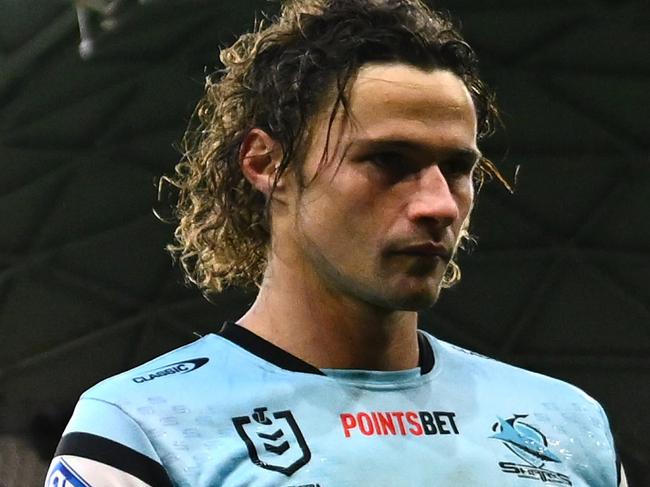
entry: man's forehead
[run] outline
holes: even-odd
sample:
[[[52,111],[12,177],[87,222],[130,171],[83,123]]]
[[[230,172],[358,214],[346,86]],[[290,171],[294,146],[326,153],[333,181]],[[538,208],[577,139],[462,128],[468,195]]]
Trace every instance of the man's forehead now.
[[[355,102],[366,104],[396,105],[401,106],[414,103],[418,106],[424,105],[428,109],[434,109],[438,107],[451,108],[461,108],[469,105],[473,108],[473,102],[469,91],[462,80],[455,74],[448,70],[438,69],[422,69],[411,65],[398,63],[370,64],[361,67],[350,89],[350,103],[354,108]]]
[[[403,139],[407,140],[420,139],[424,145],[434,126],[446,125],[463,126],[463,141],[449,141],[454,148],[463,147],[478,154],[475,143],[476,117],[473,101],[462,80],[449,71],[439,69],[425,70],[411,65],[399,63],[372,63],[362,66],[349,87],[346,106],[336,104],[336,97],[334,93],[326,95],[330,100],[312,119],[306,128],[306,139],[311,143],[328,139],[327,150],[330,155],[348,147],[351,140],[359,137]]]
[[[439,69],[425,69],[403,63],[367,63],[361,67],[353,78],[347,90],[347,109],[359,110],[360,105],[370,103],[374,104],[383,103],[402,105],[409,101],[409,94],[419,102],[427,98],[431,105],[438,103],[451,104],[460,107],[470,104],[473,109],[473,101],[468,89],[460,78],[449,70]],[[339,95],[335,82],[331,87],[323,87],[321,108],[313,115],[314,126],[320,122],[345,118],[351,115],[338,101]]]
[[[449,70],[441,68],[423,68],[410,64],[398,62],[372,62],[364,64],[360,67],[355,78],[357,83],[372,82],[395,84],[407,87],[417,88],[422,87],[423,84],[420,78],[436,73],[446,72],[452,74]]]

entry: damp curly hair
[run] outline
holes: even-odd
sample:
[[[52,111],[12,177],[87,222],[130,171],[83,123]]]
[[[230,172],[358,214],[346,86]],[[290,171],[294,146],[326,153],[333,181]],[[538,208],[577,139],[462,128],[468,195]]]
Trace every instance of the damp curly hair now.
[[[174,243],[167,248],[181,264],[187,280],[195,285],[206,295],[221,291],[226,287],[259,285],[266,265],[270,239],[267,199],[250,185],[240,170],[239,152],[241,143],[252,128],[261,128],[279,142],[284,155],[276,174],[276,182],[289,167],[299,170],[302,163],[300,152],[310,120],[321,110],[330,110],[330,127],[338,110],[347,110],[347,91],[360,67],[369,62],[401,62],[425,69],[444,69],[455,73],[465,84],[473,99],[477,115],[479,140],[491,134],[497,114],[493,96],[479,78],[476,55],[463,39],[447,15],[431,10],[421,0],[294,0],[283,4],[279,15],[269,21],[258,22],[253,32],[243,34],[230,46],[219,53],[224,68],[207,78],[204,96],[200,101],[182,143],[183,156],[172,175],[161,180],[174,186],[178,196],[174,214],[177,224]],[[475,174],[475,185],[480,186],[486,177],[495,177],[508,186],[496,168],[488,159],[481,159]],[[450,262],[442,285],[448,287],[460,280],[460,270],[455,259]],[[466,230],[462,240],[470,238]]]

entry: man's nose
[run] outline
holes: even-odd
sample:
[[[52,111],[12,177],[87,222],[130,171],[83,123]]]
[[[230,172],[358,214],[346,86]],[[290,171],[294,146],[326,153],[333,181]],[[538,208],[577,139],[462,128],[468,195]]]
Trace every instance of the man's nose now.
[[[414,221],[426,220],[433,221],[438,225],[445,227],[451,225],[455,220],[459,218],[459,210],[458,203],[450,187],[449,182],[438,165],[434,165],[422,171],[420,176],[417,180],[417,186],[408,207],[408,218]]]

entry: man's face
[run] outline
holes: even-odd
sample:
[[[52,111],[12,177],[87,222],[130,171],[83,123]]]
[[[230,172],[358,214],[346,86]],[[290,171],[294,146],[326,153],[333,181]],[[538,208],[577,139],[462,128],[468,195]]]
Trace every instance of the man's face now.
[[[387,310],[418,310],[431,306],[437,299],[445,270],[458,245],[460,234],[467,222],[474,199],[472,176],[479,155],[476,144],[476,117],[473,102],[463,82],[451,72],[440,70],[426,71],[404,64],[369,64],[362,68],[351,88],[349,118],[339,113],[331,129],[327,160],[321,160],[326,144],[329,107],[311,125],[302,178],[307,184],[302,191],[293,186],[293,203],[288,206],[291,225],[289,244],[312,277],[327,287],[331,292]]]

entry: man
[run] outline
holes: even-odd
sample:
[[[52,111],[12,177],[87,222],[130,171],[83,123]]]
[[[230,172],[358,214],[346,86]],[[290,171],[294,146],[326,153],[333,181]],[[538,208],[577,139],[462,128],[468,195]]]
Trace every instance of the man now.
[[[615,486],[619,481],[613,444],[605,414],[596,402],[570,385],[473,354],[417,331],[417,312],[434,304],[442,287],[452,285],[461,275],[454,256],[467,234],[476,189],[486,174],[501,178],[495,167],[481,156],[476,142],[489,134],[495,110],[490,96],[478,77],[473,53],[447,20],[415,0],[311,0],[287,4],[274,23],[242,37],[220,55],[226,68],[217,81],[209,81],[197,112],[199,127],[187,134],[187,152],[171,181],[179,190],[177,242],[173,247],[189,279],[208,294],[229,285],[257,283],[260,289],[254,304],[237,323],[227,323],[221,331],[95,386],[82,396],[51,465],[46,485],[307,486],[532,486],[536,485]]]

